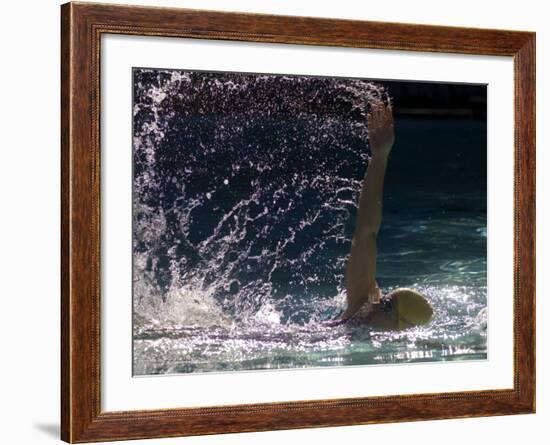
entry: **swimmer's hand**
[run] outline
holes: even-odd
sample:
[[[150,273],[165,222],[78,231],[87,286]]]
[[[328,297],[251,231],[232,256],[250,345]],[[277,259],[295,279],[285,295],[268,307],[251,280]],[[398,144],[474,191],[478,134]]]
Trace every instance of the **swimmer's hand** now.
[[[370,111],[367,116],[368,120],[369,142],[373,158],[387,158],[390,153],[394,143],[394,124],[393,113],[391,105],[386,105],[381,102],[372,106]]]

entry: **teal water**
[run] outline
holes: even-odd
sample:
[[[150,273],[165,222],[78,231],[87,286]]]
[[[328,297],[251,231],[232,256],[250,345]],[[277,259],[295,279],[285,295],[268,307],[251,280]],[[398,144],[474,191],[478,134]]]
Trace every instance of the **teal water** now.
[[[378,273],[380,285],[386,290],[399,286],[412,286],[427,296],[434,309],[434,319],[429,325],[398,331],[377,331],[366,326],[346,325],[328,329],[318,321],[333,316],[345,305],[343,293],[327,297],[303,298],[302,304],[294,305],[293,311],[310,315],[306,323],[282,323],[282,315],[275,306],[266,306],[247,322],[237,322],[213,309],[214,301],[195,296],[203,304],[191,309],[185,300],[188,296],[185,291],[170,297],[187,315],[194,311],[195,321],[162,327],[138,318],[135,340],[136,374],[140,375],[189,372],[321,367],[325,366],[383,364],[434,361],[486,359],[486,260],[474,254],[485,246],[485,218],[481,215],[472,215],[458,212],[452,215],[434,215],[419,219],[417,215],[403,216],[395,221],[387,217],[384,224],[388,243],[380,248]],[[399,246],[390,250],[389,245]]]

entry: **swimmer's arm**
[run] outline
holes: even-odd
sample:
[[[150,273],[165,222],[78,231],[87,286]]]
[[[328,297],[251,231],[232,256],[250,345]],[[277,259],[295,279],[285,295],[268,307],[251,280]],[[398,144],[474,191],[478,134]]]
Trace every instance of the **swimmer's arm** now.
[[[388,158],[394,141],[393,117],[391,107],[381,106],[373,111],[369,116],[370,145],[372,153],[372,157],[367,169],[360,194],[357,217],[356,226],[346,271],[346,285],[347,307],[341,318],[343,320],[348,320],[358,311],[371,295],[375,301],[379,298],[380,294],[375,278],[377,250],[376,242],[382,219],[382,207],[383,187]]]
[[[367,170],[360,196],[356,227],[351,246],[350,256],[347,264],[346,275],[347,307],[341,318],[350,319],[363,305],[367,301],[368,297],[376,292],[377,288],[376,280],[377,236],[381,223],[383,182],[387,164],[387,156],[377,157],[373,156]]]

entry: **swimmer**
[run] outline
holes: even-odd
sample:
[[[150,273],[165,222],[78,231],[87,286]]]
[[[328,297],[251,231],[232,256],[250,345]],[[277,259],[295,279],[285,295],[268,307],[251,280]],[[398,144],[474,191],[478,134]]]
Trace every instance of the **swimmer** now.
[[[383,297],[376,279],[377,236],[381,225],[383,189],[384,179],[389,156],[394,143],[394,123],[392,107],[381,102],[372,106],[368,119],[369,142],[372,156],[368,164],[359,199],[355,231],[353,237],[345,274],[346,298],[347,307],[339,319],[327,322],[328,326],[336,326],[347,322],[353,318],[372,326],[387,329],[400,329],[429,322],[433,313],[431,306],[421,294],[411,289],[398,288]]]

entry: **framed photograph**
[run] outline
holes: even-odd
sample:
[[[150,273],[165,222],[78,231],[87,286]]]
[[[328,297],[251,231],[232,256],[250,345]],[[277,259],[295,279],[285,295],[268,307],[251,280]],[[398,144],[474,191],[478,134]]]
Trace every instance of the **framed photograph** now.
[[[61,9],[62,315],[61,436],[69,443],[529,413],[535,412],[535,33],[525,32],[68,2]]]

